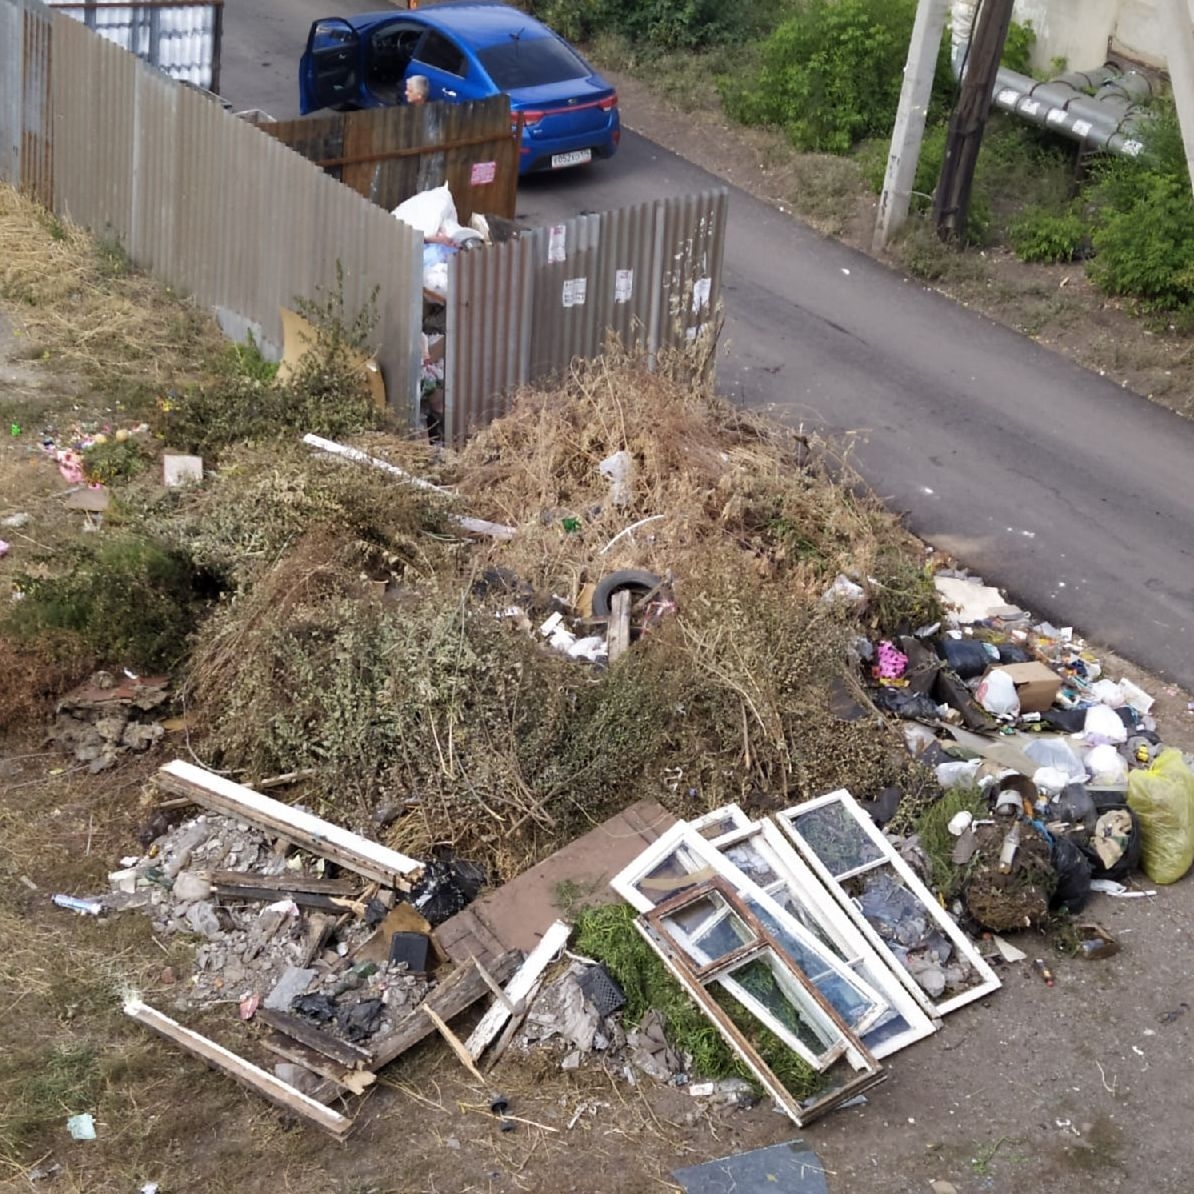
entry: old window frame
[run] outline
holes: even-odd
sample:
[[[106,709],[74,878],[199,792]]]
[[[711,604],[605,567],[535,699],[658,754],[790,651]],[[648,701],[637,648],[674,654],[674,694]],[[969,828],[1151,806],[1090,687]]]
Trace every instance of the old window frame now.
[[[638,912],[645,915],[658,906],[715,877],[723,879],[752,901],[805,951],[816,956],[824,968],[815,978],[822,978],[830,972],[870,1004],[870,1010],[849,1028],[858,1035],[864,1035],[885,1016],[891,1006],[884,996],[817,939],[807,928],[724,857],[687,822],[678,822],[651,844],[610,881],[610,886]],[[638,887],[674,854],[691,858],[690,881],[654,901],[640,891]]]
[[[864,936],[930,1015],[940,1018],[999,989],[1001,982],[967,937],[846,789],[840,789],[775,814],[776,819],[800,856],[818,877]],[[912,894],[979,977],[980,981],[973,986],[944,1000],[935,1001],[928,995],[864,916],[859,906],[843,887],[843,882],[877,870],[886,865],[892,869],[902,885]],[[834,874],[816,853],[798,828],[801,819],[814,811],[837,804],[841,806],[878,853],[877,857]]]
[[[892,1012],[901,1016],[908,1028],[876,1043],[867,1042],[868,1031],[859,1034],[877,1059],[881,1059],[934,1033],[938,1026],[906,983],[914,980],[898,962],[895,967],[875,949],[773,822],[767,819],[752,822],[737,805],[727,805],[698,820],[706,824],[733,824],[736,828],[708,840],[730,865],[738,866],[725,852],[749,843],[776,878],[765,885],[743,868],[738,868],[773,900],[783,891],[809,911],[825,938],[833,943],[843,961],[889,1002]]]

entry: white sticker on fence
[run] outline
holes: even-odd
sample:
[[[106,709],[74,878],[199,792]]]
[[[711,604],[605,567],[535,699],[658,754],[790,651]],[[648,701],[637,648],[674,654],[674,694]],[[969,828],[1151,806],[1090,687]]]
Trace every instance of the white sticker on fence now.
[[[712,280],[708,276],[695,280],[693,287],[693,312],[698,314],[708,305],[710,300]]]
[[[495,181],[497,165],[495,161],[473,162],[470,171],[470,186],[479,186],[491,184]]]
[[[549,228],[548,248],[547,259],[549,263],[563,262],[566,258],[566,225],[556,225]]]
[[[563,307],[568,308],[585,305],[587,290],[587,276],[566,280],[563,284]]]
[[[615,303],[620,304],[628,303],[632,297],[633,292],[634,270],[622,269],[615,272]]]

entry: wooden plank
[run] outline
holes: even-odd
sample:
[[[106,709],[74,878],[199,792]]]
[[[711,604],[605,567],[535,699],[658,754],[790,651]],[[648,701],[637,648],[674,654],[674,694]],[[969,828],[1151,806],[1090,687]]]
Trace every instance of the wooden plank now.
[[[333,860],[348,869],[387,886],[409,888],[409,878],[422,869],[420,862],[360,836],[311,814],[293,808],[232,781],[180,760],[175,760],[159,769],[157,783],[166,790],[243,821],[269,834],[280,837],[298,847]]]
[[[343,1066],[296,1040],[277,1032],[273,1032],[261,1038],[261,1043],[266,1049],[280,1057],[300,1065],[343,1090],[356,1095],[362,1095],[375,1080],[375,1075],[370,1070],[356,1070]]]
[[[470,1057],[475,1061],[495,1039],[511,1016],[513,1007],[525,1000],[543,973],[566,944],[572,928],[563,921],[557,920],[549,927],[539,944],[528,956],[505,988],[503,1000],[494,1002],[468,1039],[465,1046]]]
[[[422,1009],[461,1062],[478,1083],[484,1084],[484,1079],[475,1066],[473,1060],[465,1046],[451,1029],[431,1007],[424,1003]]]
[[[216,870],[203,873],[212,885],[243,885],[268,889],[287,894],[302,892],[357,898],[362,894],[359,881],[346,878],[332,879],[309,876],[293,872],[287,872],[276,875],[262,875],[252,872]]]
[[[418,1007],[410,1012],[386,1038],[374,1044],[369,1069],[378,1070],[436,1031],[435,1025],[421,1008],[430,1007],[446,1024],[489,993],[489,988],[473,963],[467,963],[438,985]],[[500,982],[506,982],[514,973],[523,959],[519,951],[510,951],[493,961],[488,967],[490,974]]]
[[[184,1050],[257,1092],[277,1106],[301,1117],[342,1140],[351,1130],[354,1122],[211,1040],[179,1024],[163,1014],[135,999],[129,999],[124,1006],[125,1013],[145,1027],[177,1045]]]
[[[607,634],[607,643],[608,661],[611,665],[629,650],[630,642],[630,613],[632,596],[629,590],[621,590],[614,593],[611,600],[611,614]]]
[[[265,902],[272,902],[282,898],[289,898],[297,905],[335,913],[347,912],[359,917],[364,915],[365,905],[361,902],[341,897],[312,892],[263,887],[242,884],[212,883],[213,895],[224,899]]]
[[[367,1068],[371,1057],[370,1052],[350,1043],[342,1041],[296,1015],[263,1007],[256,1012],[256,1018],[270,1027],[350,1069]]]

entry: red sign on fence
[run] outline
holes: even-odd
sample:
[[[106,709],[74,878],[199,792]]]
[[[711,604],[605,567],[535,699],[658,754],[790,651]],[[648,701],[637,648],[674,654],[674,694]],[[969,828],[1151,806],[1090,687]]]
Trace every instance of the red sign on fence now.
[[[497,165],[495,161],[473,163],[470,172],[470,186],[477,186],[487,185],[493,183],[496,177]]]

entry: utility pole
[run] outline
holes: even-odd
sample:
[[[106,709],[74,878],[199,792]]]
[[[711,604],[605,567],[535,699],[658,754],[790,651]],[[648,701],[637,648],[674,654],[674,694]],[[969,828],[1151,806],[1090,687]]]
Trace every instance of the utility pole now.
[[[1188,0],[1156,0],[1167,47],[1167,65],[1180,126],[1192,185],[1194,185],[1194,20]]]
[[[934,199],[934,221],[940,238],[962,241],[965,235],[973,178],[986,121],[991,107],[996,78],[1012,16],[1013,0],[981,0],[960,94],[951,116],[944,160]]]
[[[917,168],[935,71],[950,0],[919,0],[911,37],[874,234],[873,249],[882,250],[906,221]]]

